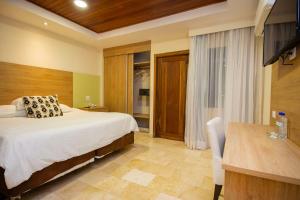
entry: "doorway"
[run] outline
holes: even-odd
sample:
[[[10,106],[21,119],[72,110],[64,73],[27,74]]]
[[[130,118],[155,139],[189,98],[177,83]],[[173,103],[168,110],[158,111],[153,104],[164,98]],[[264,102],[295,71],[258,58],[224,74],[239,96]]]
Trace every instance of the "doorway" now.
[[[163,54],[155,55],[155,67],[154,72],[155,76],[154,89],[155,94],[154,99],[154,136],[168,139],[184,141],[185,121],[186,90],[187,77],[188,59],[189,51],[181,51],[179,52],[175,52]]]

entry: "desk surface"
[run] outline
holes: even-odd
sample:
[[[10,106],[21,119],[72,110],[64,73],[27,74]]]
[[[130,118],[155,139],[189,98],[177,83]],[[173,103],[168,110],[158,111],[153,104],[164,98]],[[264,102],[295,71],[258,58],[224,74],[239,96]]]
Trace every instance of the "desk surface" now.
[[[268,179],[300,185],[300,147],[297,146],[289,140],[270,139],[266,133],[273,129],[269,126],[239,123],[230,123],[228,128],[223,158],[223,168],[226,170],[244,174],[246,174]]]

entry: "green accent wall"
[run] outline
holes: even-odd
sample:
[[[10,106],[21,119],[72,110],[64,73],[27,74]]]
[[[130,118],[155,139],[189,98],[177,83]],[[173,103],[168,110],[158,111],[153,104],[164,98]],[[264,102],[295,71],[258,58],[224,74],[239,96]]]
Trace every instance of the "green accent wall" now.
[[[73,107],[78,108],[87,106],[85,100],[85,96],[90,96],[91,100],[93,104],[99,105],[100,99],[100,77],[101,76],[78,73],[73,72]]]

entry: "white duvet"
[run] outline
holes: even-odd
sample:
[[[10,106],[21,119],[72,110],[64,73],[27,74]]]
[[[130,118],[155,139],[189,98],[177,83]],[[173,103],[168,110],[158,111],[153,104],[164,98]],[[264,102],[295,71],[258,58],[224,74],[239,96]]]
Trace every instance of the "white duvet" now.
[[[66,113],[61,117],[57,117],[41,119],[28,118],[24,117],[6,118],[0,118],[0,165],[5,171],[5,180],[8,189],[12,188],[29,179],[32,174],[56,162],[66,160],[72,157],[81,155],[102,147],[130,132],[138,130],[137,124],[133,117],[127,114],[117,113],[89,112],[73,109],[72,112]]]

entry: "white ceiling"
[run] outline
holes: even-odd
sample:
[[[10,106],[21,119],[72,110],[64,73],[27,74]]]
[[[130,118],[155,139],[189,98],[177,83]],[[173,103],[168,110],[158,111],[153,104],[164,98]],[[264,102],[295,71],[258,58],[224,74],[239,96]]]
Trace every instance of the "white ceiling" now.
[[[23,0],[0,0],[0,14],[4,17],[9,18],[29,24],[39,28],[44,29],[87,44],[101,48],[105,48],[120,45],[148,40],[152,40],[152,42],[158,42],[188,37],[188,32],[194,29],[204,29],[208,27],[236,22],[245,21],[254,21],[258,0],[227,0],[227,2],[216,4],[173,15],[150,21],[98,34],[57,15]],[[48,22],[48,26],[46,27],[42,24],[46,21]]]

